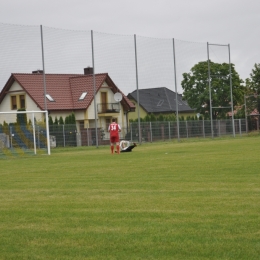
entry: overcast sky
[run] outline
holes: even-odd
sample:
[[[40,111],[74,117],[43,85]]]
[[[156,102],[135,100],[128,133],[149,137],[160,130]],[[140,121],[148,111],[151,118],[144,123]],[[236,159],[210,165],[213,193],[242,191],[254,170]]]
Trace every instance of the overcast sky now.
[[[260,34],[259,30],[260,18],[260,0],[184,0],[180,1],[174,0],[75,0],[21,0],[9,0],[0,2],[0,23],[36,26],[40,25],[59,29],[95,31],[103,33],[123,35],[136,35],[154,38],[176,39],[190,42],[222,44],[230,44],[231,54],[231,62],[235,64],[235,68],[243,80],[248,77],[255,63],[260,63]]]

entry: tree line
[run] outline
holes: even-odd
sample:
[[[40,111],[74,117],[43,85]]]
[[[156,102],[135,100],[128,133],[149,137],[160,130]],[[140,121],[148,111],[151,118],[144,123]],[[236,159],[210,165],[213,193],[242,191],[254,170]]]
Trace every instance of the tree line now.
[[[246,112],[248,116],[254,110],[259,113],[260,109],[260,64],[255,64],[250,75],[250,77],[243,81],[235,69],[235,65],[231,63],[231,76],[230,73],[230,67],[228,63],[215,63],[211,61],[203,61],[194,65],[190,70],[191,71],[183,74],[183,79],[181,83],[183,90],[183,100],[186,100],[190,107],[194,109],[198,113],[202,115],[205,119],[210,118],[210,106],[212,106],[212,119],[218,119],[225,118],[230,111],[231,113],[231,106],[230,75],[232,82],[232,87],[233,109],[235,112],[237,118],[243,118]],[[209,86],[211,86],[211,102],[210,99]],[[210,68],[210,78],[209,75],[209,66]]]
[[[50,115],[49,118],[49,125],[62,125],[66,124],[66,125],[70,124],[71,125],[76,124],[75,114],[73,113],[65,117],[65,121],[61,115],[58,120],[57,116],[56,115],[53,121],[53,119]]]

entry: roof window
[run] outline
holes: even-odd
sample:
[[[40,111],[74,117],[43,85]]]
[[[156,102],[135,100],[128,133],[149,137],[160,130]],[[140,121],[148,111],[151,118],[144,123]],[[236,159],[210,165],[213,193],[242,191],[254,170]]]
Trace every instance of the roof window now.
[[[54,102],[55,100],[48,94],[46,94],[46,97],[49,101]]]
[[[86,98],[87,92],[83,92],[79,98],[79,100],[84,100],[85,96]]]
[[[163,104],[164,100],[159,100],[159,101],[157,105],[157,106],[161,106]]]

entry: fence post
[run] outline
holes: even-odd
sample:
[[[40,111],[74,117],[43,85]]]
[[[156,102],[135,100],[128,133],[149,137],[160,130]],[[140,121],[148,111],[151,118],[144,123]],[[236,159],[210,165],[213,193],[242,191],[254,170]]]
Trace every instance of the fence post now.
[[[137,53],[137,46],[136,35],[134,35],[134,40],[135,56],[135,61],[136,77],[136,83],[137,99],[137,105],[138,103],[137,107],[138,121],[138,136],[139,142],[141,145],[142,141],[142,138],[140,122],[140,110],[139,93],[139,89],[138,74],[138,70]]]
[[[221,135],[220,124],[220,120],[218,120],[218,124],[219,132],[219,138]]]
[[[186,121],[186,127],[187,139],[188,137],[188,121]]]
[[[232,81],[232,71],[230,53],[230,44],[228,44],[228,48],[229,60],[229,72],[230,86],[230,90],[231,104],[232,120],[233,133],[233,137],[235,137],[235,132],[234,117],[233,99]]]
[[[63,136],[64,148],[66,144],[65,143],[65,137],[64,124],[63,127]]]
[[[246,110],[247,112],[246,99],[246,95],[244,95],[244,99],[245,109],[245,113],[246,127],[246,133],[248,133],[248,125],[247,114]]]
[[[171,134],[170,121],[168,122],[169,132],[169,140],[171,140]]]
[[[175,92],[176,98],[175,96],[176,102],[176,111],[177,127],[177,135],[178,141],[180,141],[179,124],[179,116],[178,99],[177,84],[176,67],[176,63],[175,46],[175,41],[173,37],[173,53],[174,67],[174,71],[175,87]]]
[[[40,134],[39,125],[37,126],[38,132],[38,147],[40,150]]]
[[[93,75],[93,96],[94,102],[95,124],[95,134],[96,144],[96,148],[98,148],[98,138],[97,121],[97,112],[96,95],[96,87],[95,70],[95,65],[94,48],[94,41],[93,30],[91,30],[91,41],[92,55],[92,59]]]
[[[41,46],[42,60],[43,76],[43,80],[44,96],[44,107],[47,112],[47,108],[46,93],[47,95],[46,90],[46,84],[45,69],[44,53],[43,35],[43,32],[42,25],[40,25],[41,39]],[[47,121],[47,118],[46,119]]]
[[[212,110],[212,105],[211,90],[211,81],[210,66],[209,51],[209,44],[207,41],[207,49],[208,65],[208,80],[209,94],[210,108],[210,112],[211,128],[211,132],[212,138],[214,137],[213,128]]]
[[[35,128],[34,113],[32,113],[32,120],[33,134],[34,149],[34,154],[36,155],[37,152],[36,147],[36,143]]]
[[[240,137],[242,135],[241,128],[241,119],[239,119],[239,127]]]
[[[150,142],[153,142],[152,129],[152,123],[150,121]]]
[[[132,123],[130,123],[130,141],[132,142],[133,141],[132,136]]]
[[[12,127],[10,125],[10,131],[9,129],[10,133],[10,146],[12,150]]]
[[[205,130],[204,117],[203,120],[203,136],[205,139]]]
[[[89,131],[88,126],[86,130],[87,136],[87,146],[89,146]]]
[[[178,125],[177,122],[176,122],[175,126],[177,129]],[[178,139],[178,135],[177,133],[177,137]],[[175,133],[174,138],[176,135]],[[180,129],[180,128],[179,127],[179,129]]]

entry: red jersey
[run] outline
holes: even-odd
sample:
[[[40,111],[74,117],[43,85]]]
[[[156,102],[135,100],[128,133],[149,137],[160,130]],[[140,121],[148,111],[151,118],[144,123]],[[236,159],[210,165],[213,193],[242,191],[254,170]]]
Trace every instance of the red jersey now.
[[[114,137],[118,136],[119,130],[121,130],[121,129],[120,125],[114,122],[113,122],[109,125],[108,130],[110,133],[111,138],[112,136]]]

